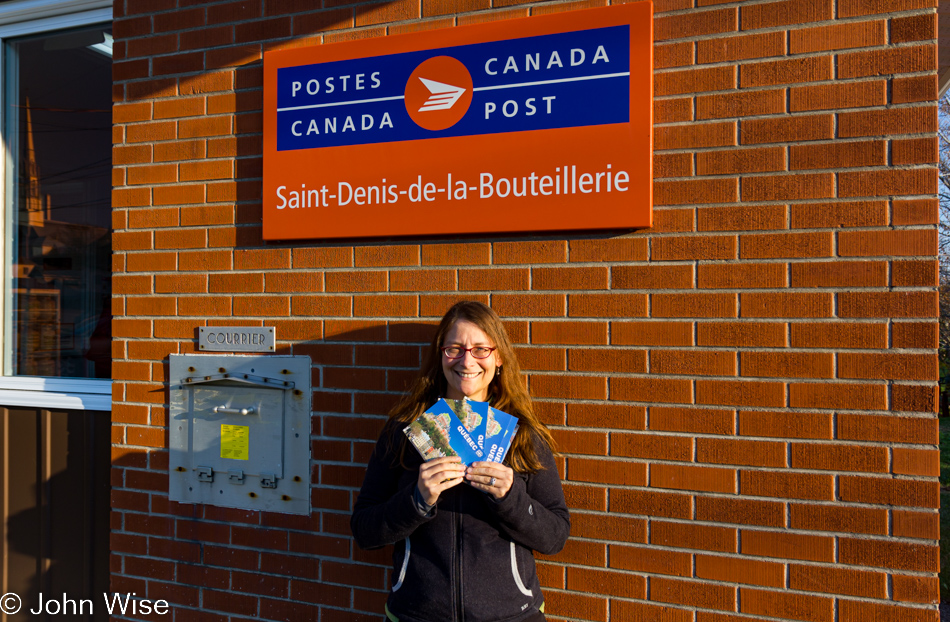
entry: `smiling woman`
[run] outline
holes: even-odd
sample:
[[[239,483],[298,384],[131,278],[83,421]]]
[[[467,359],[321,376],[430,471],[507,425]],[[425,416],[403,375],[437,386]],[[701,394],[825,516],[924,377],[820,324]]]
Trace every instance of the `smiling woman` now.
[[[488,307],[478,302],[459,302],[442,318],[419,378],[393,412],[373,452],[351,521],[351,527],[359,547],[374,548],[396,543],[393,559],[393,583],[386,607],[388,620],[466,620],[472,622],[543,622],[544,604],[532,553],[554,554],[563,547],[569,535],[570,520],[553,454],[553,441],[546,427],[535,417],[511,343],[498,316]],[[518,417],[520,426],[505,463],[476,462],[465,469],[457,457],[437,458],[424,463],[416,452],[408,451],[404,428],[439,398],[489,401],[493,407]]]

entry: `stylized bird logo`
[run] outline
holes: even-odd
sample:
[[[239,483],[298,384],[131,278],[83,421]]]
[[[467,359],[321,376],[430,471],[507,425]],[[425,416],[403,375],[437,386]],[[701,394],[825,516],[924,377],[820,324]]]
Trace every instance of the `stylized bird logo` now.
[[[431,95],[419,109],[419,112],[446,110],[451,109],[464,93],[467,89],[419,77],[419,79],[429,91]]]

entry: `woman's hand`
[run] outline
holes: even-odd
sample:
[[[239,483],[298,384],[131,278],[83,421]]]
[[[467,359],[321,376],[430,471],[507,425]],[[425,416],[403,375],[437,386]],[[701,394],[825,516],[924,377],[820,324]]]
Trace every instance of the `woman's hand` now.
[[[417,486],[423,500],[429,505],[435,505],[442,491],[460,484],[465,473],[465,467],[460,464],[461,459],[456,456],[437,458],[424,463],[420,467]]]
[[[490,494],[497,499],[503,498],[511,488],[513,481],[513,470],[509,467],[500,463],[482,461],[475,462],[466,470],[465,477],[474,487]]]

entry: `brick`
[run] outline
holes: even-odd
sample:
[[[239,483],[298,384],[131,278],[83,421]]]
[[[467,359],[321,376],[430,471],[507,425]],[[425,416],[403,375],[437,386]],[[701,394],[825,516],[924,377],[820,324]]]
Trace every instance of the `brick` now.
[[[832,233],[793,233],[744,235],[740,237],[740,256],[744,259],[750,259],[798,257],[827,257],[832,255]]]
[[[901,575],[893,575],[893,582],[894,600],[907,602],[926,603],[935,603],[939,602],[940,587],[937,577],[924,577]]]
[[[874,166],[886,166],[886,145],[884,141],[861,141],[859,142],[843,142],[803,145],[792,145],[790,151],[790,170],[823,169]],[[803,206],[814,210],[815,205]],[[873,205],[870,201],[866,205]],[[848,204],[839,204],[843,207]],[[838,205],[833,203],[832,207]]]
[[[736,122],[710,122],[676,126],[656,127],[654,134],[654,150],[677,149],[690,149],[712,147],[732,146],[737,144]]]
[[[936,168],[906,170],[902,169],[868,172],[843,172],[839,174],[838,196],[843,197],[905,195],[934,194],[937,190],[937,179]]]
[[[570,360],[569,369],[573,371],[595,371],[621,373],[646,373],[646,352],[641,350],[621,350],[612,348],[603,350],[575,350],[570,353]]]
[[[624,429],[645,429],[645,408],[616,404],[582,404],[572,403],[567,405],[567,419],[568,425],[573,426]]]
[[[458,274],[458,287],[459,291],[524,290],[529,289],[530,270],[526,269],[459,269]]]
[[[693,52],[694,44],[691,42],[680,42],[664,45],[654,45],[653,53],[654,55],[654,69],[660,69],[687,66],[693,64]]]
[[[531,392],[541,398],[563,398],[603,400],[607,398],[607,383],[606,378],[579,376],[532,376],[530,384]]]
[[[687,177],[693,175],[693,158],[692,154],[686,153],[656,153],[653,157],[653,179],[680,177]]]
[[[839,610],[842,617],[846,619],[859,619],[872,620],[876,622],[938,622],[940,612],[936,609],[909,608],[893,605],[853,601],[841,599],[839,603]]]
[[[650,370],[651,374],[671,375],[734,376],[737,372],[736,355],[732,352],[706,352],[691,350],[653,350],[650,354]]]
[[[833,115],[807,115],[773,119],[760,119],[743,121],[741,144],[750,144],[796,142],[815,140],[829,140],[834,137],[833,120]]]
[[[785,443],[773,442],[740,440],[735,439],[696,438],[696,462],[735,465],[773,467],[786,467]]]
[[[736,259],[737,240],[735,236],[685,236],[683,237],[659,237],[653,239],[652,260],[659,261],[730,259]]]
[[[770,32],[739,36],[722,37],[702,40],[696,42],[696,54],[698,63],[714,63],[767,57],[772,56],[781,56],[785,54],[785,36],[779,32]]]
[[[734,8],[723,9],[689,13],[672,16],[654,18],[654,40],[659,41],[704,35],[732,32],[738,30],[738,10]]]
[[[641,265],[639,266],[614,266],[611,270],[611,289],[690,289],[693,285],[693,267],[688,265]]]
[[[687,317],[736,317],[737,313],[736,296],[732,294],[697,294],[655,294],[651,295],[653,317],[658,318]]]
[[[610,379],[610,399],[615,400],[640,402],[679,403],[692,403],[692,383],[688,380],[653,378],[618,378]]]
[[[935,230],[908,230],[841,232],[838,236],[838,250],[840,256],[935,256],[937,249],[937,234]]]
[[[691,461],[693,452],[691,439],[681,436],[668,436],[649,433],[612,433],[610,437],[610,455],[655,460]]]
[[[531,324],[531,343],[537,344],[600,345],[607,345],[607,322],[550,322],[536,321]]]
[[[933,75],[928,75],[924,76],[904,77],[892,79],[891,102],[895,104],[923,102],[929,102],[937,99],[937,78]]]
[[[740,293],[740,303],[743,317],[761,318],[784,317],[793,318],[798,317],[805,318],[830,317],[832,312],[832,298],[830,294],[810,293]]]
[[[838,114],[838,138],[844,138],[867,136],[878,136],[925,133],[936,132],[937,124],[936,108],[930,105],[915,107],[906,107],[878,110],[850,112],[843,112]]]
[[[784,412],[748,412],[744,411],[739,413],[739,434],[745,436],[752,436],[786,438],[832,439],[833,431],[832,415],[827,414],[794,413]]]
[[[939,539],[939,512],[920,512],[901,510],[892,510],[892,532],[894,536],[899,537],[920,538],[934,540]]]
[[[840,414],[838,418],[838,438],[851,440],[917,444],[938,444],[938,429],[936,417],[912,417],[878,416],[847,414]]]
[[[813,22],[825,21],[833,18],[833,3],[829,0],[785,0],[766,4],[751,5],[743,8],[741,19],[741,30],[747,30]]]
[[[789,587],[794,590],[829,593],[883,599],[887,597],[887,575],[883,573],[857,570],[837,567],[808,566],[796,564],[789,564]]]
[[[567,589],[581,593],[603,594],[625,598],[631,598],[646,599],[646,578],[587,568],[567,568]]]
[[[845,318],[874,318],[921,317],[928,318],[937,316],[937,298],[935,292],[843,292],[838,295],[839,316]]]
[[[697,217],[697,231],[743,231],[777,229],[784,229],[786,225],[786,206],[760,205],[743,205],[735,207],[711,207],[698,210]]]
[[[759,377],[792,378],[832,378],[834,374],[834,362],[832,353],[820,352],[742,352],[741,357],[742,376]]]
[[[917,164],[930,164],[938,162],[938,143],[936,137],[904,140],[898,140],[892,141],[892,162],[894,166]]]
[[[653,119],[655,124],[670,123],[674,123],[693,120],[693,104],[691,96],[686,98],[666,99],[665,100],[655,99],[653,103]],[[654,142],[656,145],[656,136],[660,129],[673,129],[671,128],[654,128]]]
[[[630,463],[613,460],[601,460],[577,458],[573,457],[568,460],[568,479],[575,481],[580,481],[596,483],[629,486],[646,486],[647,481],[646,468],[645,464]],[[599,535],[595,537],[603,537]]]
[[[794,408],[831,408],[861,410],[886,410],[887,394],[885,385],[833,383],[789,383],[789,405]]]
[[[698,554],[696,558],[696,577],[710,580],[782,588],[785,582],[785,573],[783,565],[778,563],[732,557],[706,555]]]
[[[899,385],[895,384],[892,388],[892,396],[891,411],[904,411],[933,413],[937,412],[939,399],[938,395],[938,387],[934,386],[910,385]]]
[[[693,346],[693,337],[692,324],[688,322],[674,322],[649,321],[645,322],[611,322],[611,345],[639,345],[662,346]]]
[[[937,38],[937,18],[936,14],[931,13],[927,14],[917,15],[907,17],[895,18],[891,19],[891,40],[894,42],[904,42],[930,40]]]
[[[905,73],[914,73],[934,70],[937,65],[937,45],[922,45],[909,47],[897,47],[838,55],[838,79]]]
[[[748,92],[733,92],[710,95],[701,95],[696,98],[696,120],[718,119],[773,114],[780,114],[786,112],[786,98],[784,89],[773,89]],[[725,144],[736,144],[734,142]]]
[[[781,201],[812,199],[829,198],[834,196],[834,177],[831,173],[817,174],[799,174],[790,175],[778,175],[758,177],[747,177],[742,180],[742,195],[744,201]],[[839,175],[847,175],[846,172]]]
[[[516,294],[508,295],[500,294],[493,297],[492,308],[502,317],[562,317],[566,315],[566,295],[520,295]]]
[[[652,574],[682,576],[691,576],[691,557],[689,553],[637,546],[625,546],[610,544],[610,567],[619,569]]]
[[[695,501],[696,505],[696,520],[720,523],[756,525],[775,527],[784,527],[786,523],[785,512],[785,504],[780,502],[735,498],[697,496]],[[747,584],[756,582],[748,579]]]
[[[806,473],[769,472],[759,471],[741,471],[740,476],[740,489],[743,494],[759,496],[799,499],[824,500],[834,500],[834,479],[832,475]]]
[[[888,519],[887,510],[844,506],[814,505],[796,504],[792,503],[790,509],[790,524],[793,529],[842,532],[851,534],[858,533],[886,535],[888,530]]]
[[[697,323],[697,345],[704,346],[757,347],[784,347],[788,345],[786,335],[786,323],[735,322],[717,322],[713,323]]]
[[[740,588],[741,610],[745,613],[772,617],[780,615],[789,618],[811,622],[832,622],[835,615],[834,599],[829,597],[820,597],[782,591],[780,592]]]
[[[420,247],[416,245],[402,245],[396,246],[361,247],[354,249],[354,267],[382,267],[405,266],[416,266],[420,264]]]
[[[871,353],[840,353],[838,357],[838,377],[843,378],[917,380],[938,380],[938,363],[936,354]]]
[[[539,290],[575,290],[606,289],[608,285],[608,270],[604,267],[560,267],[556,268],[532,268],[532,289]]]
[[[702,582],[681,580],[658,577],[653,577],[650,582],[650,599],[654,601],[701,607],[706,608],[733,611],[736,606],[736,591],[733,587]]]
[[[837,349],[860,348],[887,348],[887,325],[882,323],[864,323],[822,322],[820,323],[794,323],[790,325],[790,346],[796,348],[832,348]]]
[[[515,264],[562,263],[567,260],[567,241],[545,241],[505,242],[496,242],[493,246],[493,264]]]
[[[736,149],[720,151],[708,151],[697,153],[696,157],[697,175],[737,174],[757,172],[781,171],[785,169],[785,153],[784,149],[776,147],[762,148]]]
[[[886,262],[878,261],[832,261],[824,262],[791,263],[791,287],[829,287],[840,288],[863,287],[885,287],[888,283]]]
[[[614,239],[592,240],[571,240],[570,245],[570,262],[597,262],[606,261],[610,262],[623,261],[645,261],[648,257],[648,241],[644,238],[623,237]]]
[[[688,523],[674,523],[662,521],[651,521],[650,543],[681,548],[723,552],[738,552],[737,529],[714,526],[700,525]]]
[[[487,243],[478,243],[474,244],[426,244],[421,247],[421,264],[425,266],[432,265],[463,266],[468,265],[486,265],[490,263],[491,245]]]
[[[842,563],[847,564],[871,566],[902,570],[936,573],[939,567],[939,547],[933,545],[913,543],[896,542],[881,540],[870,540],[847,538],[840,538],[840,559]]]
[[[738,201],[738,180],[729,178],[684,180],[670,181],[656,181],[653,186],[654,200],[654,205],[690,205],[698,203],[729,203]],[[655,242],[665,238],[656,238]]]
[[[886,22],[882,20],[873,20],[791,30],[789,34],[789,53],[797,54],[853,48],[881,46],[886,43]]]
[[[839,497],[842,501],[919,508],[939,508],[939,481],[921,481],[880,477],[840,476],[839,481]],[[898,568],[902,566],[892,566]]]
[[[831,56],[817,56],[790,60],[774,61],[747,64],[742,66],[739,82],[740,88],[745,88],[776,85],[815,82],[833,79],[833,65]]]
[[[835,542],[834,537],[762,530],[754,530],[742,529],[741,534],[741,552],[745,555],[759,556],[783,559],[791,559],[824,562],[835,562],[834,554]]]
[[[894,448],[892,472],[898,474],[934,477],[940,477],[940,456],[938,450],[931,450]]]
[[[598,513],[575,513],[571,518],[572,523],[571,528],[577,537],[586,538],[617,540],[632,542],[646,543],[646,521],[642,519]]]
[[[757,406],[764,407],[785,407],[785,385],[780,382],[726,381],[705,380],[696,380],[696,404]]]
[[[726,435],[734,433],[735,419],[734,411],[722,409],[699,409],[652,406],[650,410],[650,429],[660,431],[715,434]]]
[[[909,200],[895,200],[892,202],[893,210],[893,225],[899,225],[936,224],[939,219],[938,212],[939,208],[937,200],[933,199],[913,199]]]
[[[658,97],[728,90],[736,88],[736,68],[731,66],[714,67],[671,71],[654,74],[654,95]]]
[[[609,294],[572,294],[568,296],[568,316],[575,317],[647,317],[647,295],[641,294],[607,293]]]
[[[938,325],[934,323],[901,322],[892,324],[892,346],[896,348],[936,348],[938,339]]]

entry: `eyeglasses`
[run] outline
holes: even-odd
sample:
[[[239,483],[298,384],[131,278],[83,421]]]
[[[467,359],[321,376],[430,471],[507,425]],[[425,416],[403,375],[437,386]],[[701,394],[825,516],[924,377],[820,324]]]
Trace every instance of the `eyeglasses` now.
[[[484,359],[489,357],[497,348],[493,347],[478,346],[470,348],[464,348],[457,346],[448,346],[440,348],[445,356],[450,359],[457,359],[463,357],[466,352],[470,352],[475,359]]]

